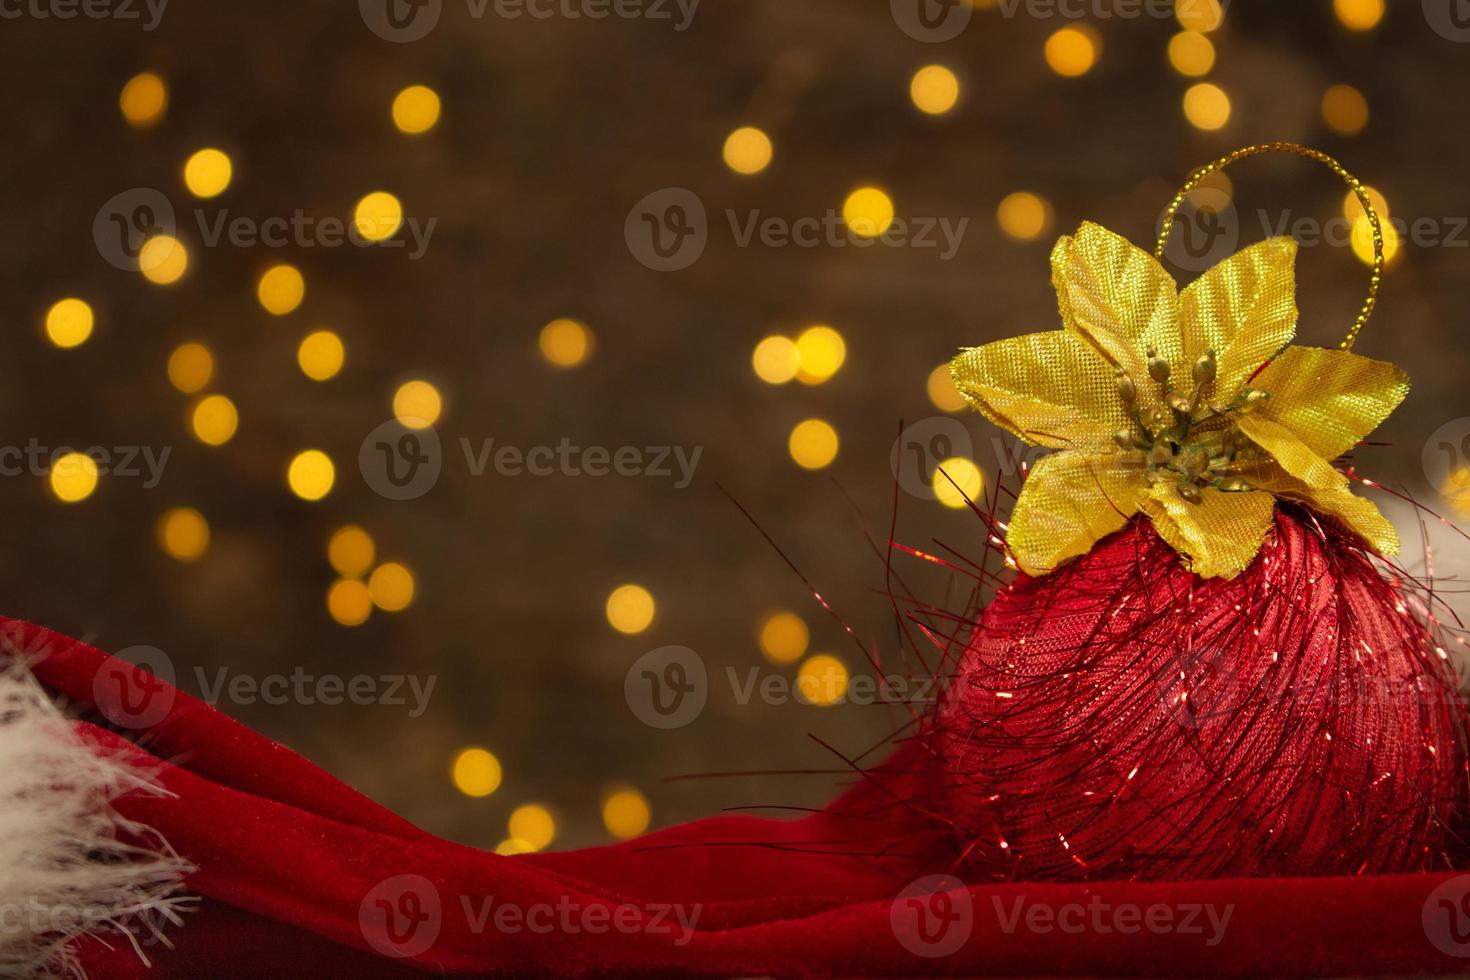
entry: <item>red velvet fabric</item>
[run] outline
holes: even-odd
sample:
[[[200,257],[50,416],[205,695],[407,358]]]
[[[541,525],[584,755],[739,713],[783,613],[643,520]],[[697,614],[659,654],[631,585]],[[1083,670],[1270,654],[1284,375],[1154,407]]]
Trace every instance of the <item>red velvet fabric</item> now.
[[[85,737],[151,767],[172,797],[126,797],[119,809],[159,830],[196,868],[187,886],[204,900],[182,927],[168,930],[173,949],[150,945],[146,968],[126,941],[82,942],[77,953],[94,977],[412,977],[426,972],[456,975],[966,976],[1368,975],[1463,972],[1470,958],[1470,880],[1453,873],[1332,878],[1033,884],[1016,882],[908,895],[910,881],[934,870],[910,808],[888,805],[899,782],[927,777],[909,762],[919,743],[900,749],[887,774],[857,786],[826,812],[791,822],[725,816],[665,830],[626,844],[567,853],[501,857],[436,839],[395,816],[283,748],[186,695],[77,641],[16,620],[0,620],[0,626],[49,690],[84,708],[96,708],[99,670],[139,705],[148,693],[169,703],[166,715],[134,741],[82,720]],[[697,919],[686,932],[659,911],[668,904]],[[575,927],[530,928],[544,908]],[[1224,929],[1212,929],[1207,918],[1190,908],[1229,917]],[[495,919],[504,907],[522,917]]]

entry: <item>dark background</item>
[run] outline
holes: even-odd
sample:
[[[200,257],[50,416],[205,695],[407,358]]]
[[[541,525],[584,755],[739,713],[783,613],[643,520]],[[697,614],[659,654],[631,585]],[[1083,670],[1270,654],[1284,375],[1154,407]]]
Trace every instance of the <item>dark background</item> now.
[[[541,801],[559,815],[558,846],[606,841],[598,801],[610,785],[634,784],[650,799],[656,826],[743,804],[816,804],[839,779],[797,775],[663,782],[681,773],[837,767],[839,761],[807,735],[858,753],[894,729],[902,713],[886,706],[739,705],[723,676],[762,664],[755,631],[770,609],[798,609],[812,627],[814,650],[862,656],[716,485],[736,496],[867,642],[891,658],[898,651],[879,560],[863,534],[885,539],[895,493],[888,457],[899,423],[935,416],[924,381],[956,348],[1058,325],[1046,256],[1055,237],[1089,218],[1146,245],[1163,206],[1191,168],[1247,142],[1294,139],[1331,152],[1389,197],[1394,217],[1434,219],[1449,237],[1467,212],[1469,47],[1433,31],[1418,3],[1396,2],[1372,31],[1345,30],[1328,1],[1229,4],[1209,79],[1232,98],[1231,122],[1215,133],[1193,128],[1180,109],[1188,85],[1164,57],[1175,20],[1087,16],[1103,47],[1094,69],[1061,78],[1042,59],[1046,37],[1072,21],[980,9],[957,39],[928,44],[908,36],[880,0],[703,0],[687,32],[651,19],[476,19],[452,0],[427,38],[397,45],[372,34],[352,2],[172,2],[154,32],[131,20],[0,19],[0,176],[7,225],[0,239],[0,440],[8,445],[173,447],[161,485],[108,476],[85,502],[62,505],[39,473],[0,479],[0,590],[4,610],[117,649],[146,644],[167,652],[185,689],[199,694],[193,671],[437,674],[430,710],[418,720],[392,706],[221,705],[431,831],[493,847],[514,805]],[[192,261],[182,282],[163,288],[105,262],[91,238],[98,207],[127,188],[158,188],[183,215],[195,205],[179,178],[184,158],[203,145],[226,149],[236,170],[228,191],[200,207],[247,216],[347,216],[361,194],[384,187],[437,228],[421,261],[395,249],[204,247],[191,220],[179,224]],[[1463,415],[1470,249],[1462,226],[1456,244],[1402,249],[1358,350],[1408,368],[1416,391],[1358,463],[1379,480],[1427,494],[1420,450],[1436,427]],[[722,217],[726,208],[791,218],[823,215],[863,182],[886,187],[901,215],[970,220],[952,261],[932,249],[736,246]],[[506,443],[704,447],[695,481],[685,490],[653,478],[470,477],[458,438]],[[391,392],[408,377],[430,379],[443,393],[444,476],[427,496],[399,503],[374,494],[355,466],[359,444],[390,415]],[[326,540],[342,524],[360,523],[418,578],[414,605],[347,629],[328,618]],[[709,707],[691,726],[664,733],[639,723],[623,700],[623,675],[642,653],[667,643],[697,649],[712,675]],[[662,274],[639,264],[623,237],[634,202],[666,186],[694,190],[711,213],[710,246],[691,268]],[[1343,188],[1325,169],[1286,158],[1248,161],[1233,170],[1243,245],[1260,237],[1256,209],[1324,220],[1340,213]],[[1310,247],[1299,258],[1302,342],[1335,345],[1360,303],[1368,271],[1346,248]],[[164,368],[170,350],[193,339],[215,352],[214,381],[240,408],[240,432],[220,449],[196,442]],[[828,322],[847,340],[847,363],[826,385],[766,385],[750,368],[757,340]],[[898,538],[919,547],[982,551],[975,518],[901,493]],[[190,566],[168,557],[154,541],[158,514],[180,504],[203,511],[214,533],[210,552]],[[551,369],[537,351],[539,328],[562,315],[588,323],[596,354],[572,371]],[[326,449],[339,466],[336,489],[317,504],[295,499],[282,480],[287,459],[307,445]],[[87,298],[99,316],[93,338],[72,351],[49,345],[40,326],[47,306],[68,294]],[[117,109],[121,86],[140,70],[160,73],[170,89],[167,117],[149,129],[129,127]],[[830,419],[843,441],[834,466],[801,471],[785,450],[790,427],[808,415]],[[1056,220],[1037,241],[1008,239],[995,222],[998,201],[1021,188],[1046,196]],[[609,590],[628,580],[646,585],[659,603],[653,627],[636,637],[614,633],[602,612]],[[281,259],[304,271],[307,301],[288,317],[269,316],[254,300],[254,277]],[[445,104],[437,128],[416,138],[395,131],[388,112],[395,92],[414,82],[435,87]],[[326,385],[308,381],[295,366],[295,344],[319,325],[345,338],[347,367]],[[504,763],[504,785],[483,800],[460,795],[448,772],[464,745],[487,746]],[[720,159],[724,137],[739,125],[760,125],[775,142],[772,166],[752,178],[733,174]],[[949,66],[963,85],[956,109],[930,118],[909,102],[909,77],[929,62]],[[1339,82],[1358,87],[1373,110],[1366,130],[1348,138],[1323,125],[1321,93]],[[908,562],[904,572],[934,601],[963,604],[941,575]],[[998,475],[991,428],[963,415],[987,480]]]

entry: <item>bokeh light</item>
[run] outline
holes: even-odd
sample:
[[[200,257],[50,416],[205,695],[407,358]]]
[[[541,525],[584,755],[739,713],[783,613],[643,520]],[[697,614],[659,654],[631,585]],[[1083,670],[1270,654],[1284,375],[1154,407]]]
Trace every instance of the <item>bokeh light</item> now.
[[[845,697],[849,681],[849,673],[844,663],[834,655],[822,653],[812,656],[802,663],[798,671],[796,689],[799,699],[808,704],[823,707],[834,705]]]
[[[1365,265],[1372,266],[1375,259],[1372,224],[1365,213],[1354,220],[1351,238],[1352,249],[1357,258]],[[1385,265],[1393,263],[1398,256],[1402,242],[1397,228],[1380,213],[1380,222],[1382,243]]]
[[[123,116],[130,125],[141,128],[153,125],[162,119],[168,104],[168,92],[166,84],[160,76],[151,72],[144,72],[134,76],[124,85],[119,97],[119,106]]]
[[[793,460],[804,469],[815,470],[824,468],[832,463],[838,454],[840,441],[836,430],[826,421],[813,418],[798,423],[793,429],[788,440],[788,450]]]
[[[828,325],[816,324],[804,329],[795,342],[798,358],[798,380],[809,385],[821,384],[831,378],[841,367],[846,357],[846,345],[840,333]]]
[[[342,626],[353,627],[361,625],[370,618],[373,607],[373,603],[368,586],[358,579],[348,579],[344,578],[334,582],[327,592],[326,603],[328,612],[332,619]]]
[[[997,221],[1002,231],[1009,237],[1023,241],[1035,240],[1047,232],[1051,227],[1053,216],[1051,205],[1045,198],[1028,191],[1020,191],[1009,194],[997,206]]]
[[[355,230],[365,240],[371,242],[383,241],[391,237],[403,224],[403,209],[400,200],[393,194],[381,190],[367,193],[355,204],[353,219]]]
[[[1391,214],[1389,202],[1383,194],[1373,186],[1364,184],[1362,188],[1374,210],[1378,215],[1381,221],[1387,221]],[[1342,206],[1344,218],[1355,222],[1366,215],[1363,205],[1354,191],[1348,191],[1343,198]]]
[[[1219,0],[1176,0],[1175,5],[1176,18],[1182,28],[1197,32],[1212,32],[1220,27],[1224,18],[1224,9]]]
[[[433,128],[438,122],[441,112],[441,100],[436,90],[424,85],[411,85],[398,92],[392,103],[391,114],[395,127],[401,132],[411,135],[421,134]]]
[[[500,856],[511,856],[522,854],[532,853],[536,850],[528,842],[515,838],[507,838],[498,843],[495,848],[495,853]]]
[[[752,355],[752,366],[757,376],[766,383],[776,385],[787,383],[796,377],[801,364],[801,357],[795,342],[785,336],[773,335],[761,340],[756,346]]]
[[[335,531],[329,541],[327,550],[328,560],[333,569],[346,578],[359,578],[367,574],[376,557],[376,545],[370,534],[359,525],[346,525]]]
[[[296,267],[287,263],[280,263],[267,268],[258,279],[256,291],[258,301],[265,310],[274,315],[283,316],[295,310],[302,303],[305,293],[305,279]]]
[[[874,238],[883,234],[892,225],[895,215],[894,204],[888,194],[876,187],[866,186],[855,190],[845,199],[842,209],[843,219],[854,235],[865,238]]]
[[[172,235],[160,234],[151,237],[145,241],[139,251],[137,259],[139,270],[149,281],[159,285],[169,285],[178,281],[187,271],[189,260],[188,252],[184,244]]]
[[[748,126],[735,129],[726,139],[723,148],[723,157],[727,166],[735,172],[744,175],[754,175],[766,169],[772,160],[773,152],[772,142],[767,134],[759,128]]]
[[[221,394],[213,394],[200,399],[193,408],[190,418],[192,432],[199,441],[211,446],[222,446],[236,434],[239,419],[237,408],[231,399]]]
[[[932,479],[932,489],[937,499],[942,505],[954,509],[968,508],[971,502],[978,500],[983,484],[983,474],[974,462],[961,456],[943,460],[936,469]]]
[[[407,608],[412,602],[415,596],[416,582],[410,570],[404,565],[398,562],[386,562],[374,569],[369,578],[367,584],[373,604],[386,612],[399,612]]]
[[[1343,26],[1351,30],[1360,32],[1372,30],[1380,23],[1386,11],[1386,0],[1334,0],[1333,6],[1336,17]]]
[[[651,822],[651,808],[646,798],[634,788],[623,788],[610,793],[604,800],[602,808],[602,817],[604,825],[610,834],[621,841],[643,834]]]
[[[570,368],[581,364],[591,355],[594,345],[593,335],[586,325],[574,319],[558,318],[546,324],[540,332],[538,342],[541,353],[547,362],[559,368]]]
[[[329,380],[339,374],[345,359],[345,347],[340,337],[332,331],[323,329],[310,333],[300,342],[297,352],[297,359],[300,370],[309,378],[318,382]]]
[[[488,750],[478,747],[470,747],[462,750],[457,754],[452,764],[451,773],[454,785],[464,795],[476,798],[488,797],[501,785],[502,771],[499,760]]]
[[[413,429],[423,429],[433,425],[441,415],[443,403],[441,394],[435,386],[421,378],[404,382],[394,393],[392,406],[395,417],[405,427]]]
[[[540,850],[551,844],[556,834],[556,823],[553,815],[547,807],[537,804],[525,804],[512,811],[507,823],[509,839],[524,842],[532,850]]]
[[[67,349],[77,347],[86,341],[92,334],[95,320],[91,306],[83,300],[75,297],[68,297],[57,301],[48,310],[44,319],[44,328],[49,341],[59,348]]]
[[[911,101],[921,111],[930,115],[942,115],[952,110],[958,101],[960,93],[959,79],[950,69],[941,65],[932,64],[920,68],[911,79],[909,89]]]
[[[325,497],[331,490],[335,482],[335,467],[329,456],[321,450],[309,449],[300,452],[293,457],[287,467],[287,485],[296,496],[307,501],[316,501]]]
[[[642,586],[630,583],[619,586],[612,591],[606,600],[605,615],[610,625],[620,633],[632,635],[645,631],[651,624],[655,615],[655,601],[650,592]]]
[[[87,499],[95,490],[99,481],[99,469],[95,460],[87,454],[73,451],[63,454],[53,461],[49,475],[50,488],[57,499],[66,503],[75,503]]]
[[[224,152],[216,148],[210,147],[196,151],[186,160],[183,170],[183,179],[188,190],[197,197],[205,199],[217,196],[227,189],[232,179],[233,167],[230,157]]]
[[[946,363],[938,366],[929,374],[926,384],[926,392],[932,404],[942,412],[957,412],[965,408],[967,403],[963,396],[955,386],[950,366]]]
[[[207,552],[211,538],[210,526],[204,516],[196,509],[188,507],[175,507],[164,512],[157,521],[155,531],[159,547],[171,557],[185,564],[196,562]]]
[[[1101,45],[1098,37],[1091,29],[1081,26],[1069,26],[1057,30],[1047,38],[1044,48],[1044,56],[1049,67],[1056,73],[1064,77],[1078,77],[1090,71],[1097,61]]]
[[[1178,73],[1187,77],[1199,77],[1208,74],[1214,67],[1216,56],[1214,45],[1204,34],[1197,31],[1186,30],[1176,34],[1171,38],[1167,50],[1169,62]]]
[[[205,387],[213,377],[214,369],[214,357],[206,346],[197,342],[187,342],[176,347],[170,355],[167,365],[167,372],[170,383],[179,391],[188,394],[196,393]]]
[[[767,617],[761,625],[759,633],[759,645],[765,657],[773,663],[784,664],[796,661],[806,652],[810,638],[809,629],[801,617],[789,611],[778,611]]]
[[[1211,83],[1199,83],[1190,87],[1186,92],[1183,99],[1183,107],[1186,118],[1196,128],[1206,131],[1214,131],[1223,128],[1229,121],[1231,114],[1231,103],[1223,89]]]
[[[1370,115],[1369,103],[1359,90],[1348,84],[1337,84],[1328,88],[1322,97],[1321,112],[1324,123],[1337,134],[1347,136],[1356,136],[1366,128]]]

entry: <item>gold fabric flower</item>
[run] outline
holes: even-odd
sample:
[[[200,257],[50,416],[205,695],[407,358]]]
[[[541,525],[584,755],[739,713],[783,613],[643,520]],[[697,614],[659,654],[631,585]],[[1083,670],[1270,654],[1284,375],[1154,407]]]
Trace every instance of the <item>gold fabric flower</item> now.
[[[1194,572],[1204,577],[1234,578],[1252,562],[1272,524],[1275,499],[1296,500],[1340,522],[1381,554],[1397,552],[1397,533],[1372,502],[1352,494],[1347,477],[1330,462],[1356,445],[1391,413],[1408,393],[1408,379],[1398,367],[1344,351],[1288,346],[1295,335],[1294,239],[1279,236],[1243,250],[1215,266],[1181,291],[1156,258],[1096,224],[1084,223],[1076,235],[1059,240],[1050,259],[1064,329],[1019,337],[962,351],[950,365],[958,390],[993,422],[1032,444],[1060,450],[1039,460],[1026,481],[1010,519],[1006,542],[1019,567],[1030,575],[1046,574],[1143,513]]]

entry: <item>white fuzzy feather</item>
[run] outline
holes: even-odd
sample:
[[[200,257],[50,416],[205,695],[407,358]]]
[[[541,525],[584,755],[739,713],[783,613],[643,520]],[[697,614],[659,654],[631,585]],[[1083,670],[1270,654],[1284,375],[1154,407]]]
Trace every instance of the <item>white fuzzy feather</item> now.
[[[147,775],[88,746],[25,668],[0,660],[0,977],[33,978],[82,975],[69,946],[83,934],[97,935],[104,941],[128,941],[146,962],[143,945],[163,941],[163,925],[179,922],[187,900],[178,894],[187,865],[153,832],[121,817],[111,802],[126,793],[163,793]]]

